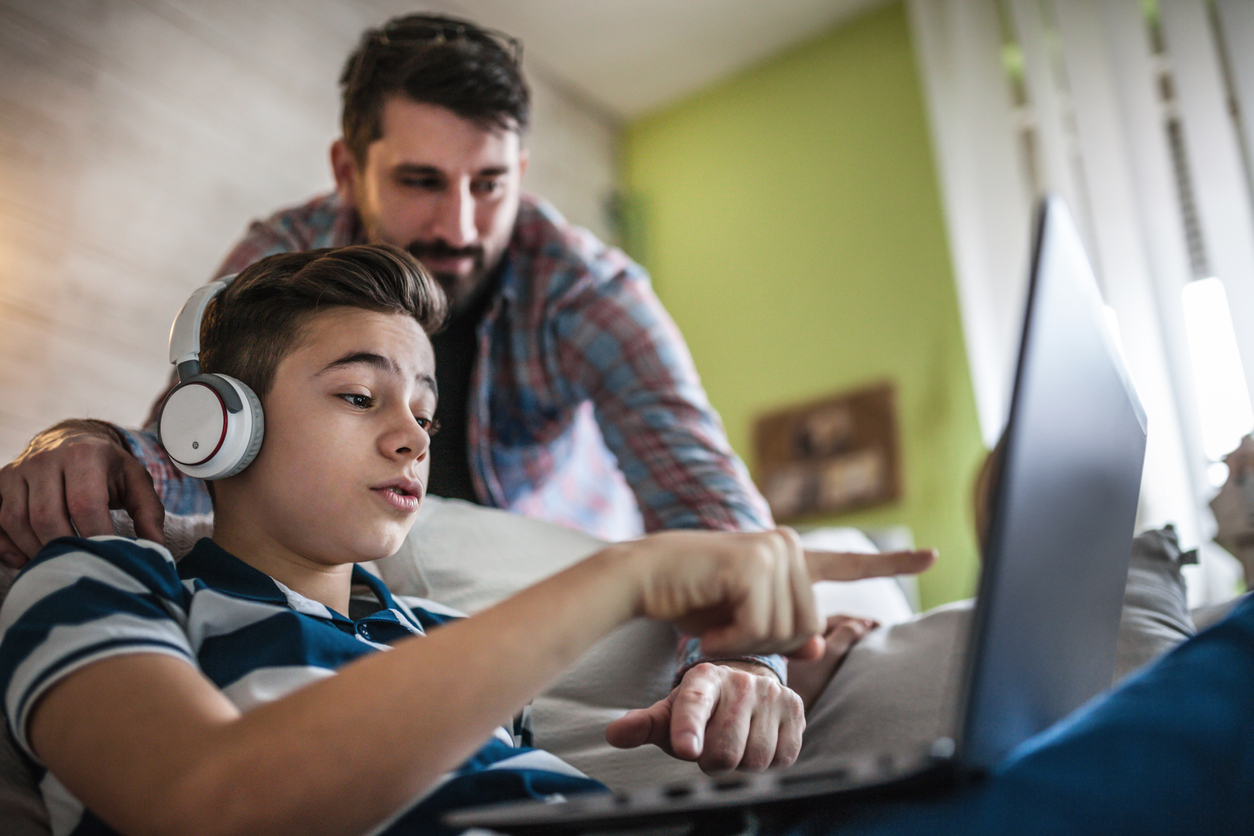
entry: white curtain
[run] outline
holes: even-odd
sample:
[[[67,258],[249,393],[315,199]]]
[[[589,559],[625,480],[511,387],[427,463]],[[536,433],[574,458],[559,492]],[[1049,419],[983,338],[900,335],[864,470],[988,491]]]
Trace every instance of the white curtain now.
[[[1250,165],[1254,157],[1254,4],[1246,0],[1158,0],[1156,20],[1147,16],[1140,0],[907,0],[929,115],[982,434],[991,446],[1004,424],[1026,286],[1031,204],[1045,190],[1063,195],[1080,224],[1106,300],[1117,316],[1129,367],[1149,414],[1150,428],[1139,524],[1148,527],[1174,522],[1187,546],[1210,543],[1214,524],[1206,505],[1211,493],[1181,303],[1182,289],[1203,269],[1221,278],[1227,292],[1247,387],[1254,392],[1254,217]],[[1212,550],[1205,554],[1206,570],[1193,573],[1191,594],[1196,604],[1230,595],[1238,569]]]

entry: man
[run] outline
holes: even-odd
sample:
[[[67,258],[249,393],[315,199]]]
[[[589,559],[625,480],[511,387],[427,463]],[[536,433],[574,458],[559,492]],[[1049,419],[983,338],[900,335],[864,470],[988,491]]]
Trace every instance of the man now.
[[[343,71],[343,136],[330,149],[337,190],[253,225],[226,260],[219,274],[235,273],[267,253],[370,242],[394,244],[411,252],[432,272],[451,300],[451,322],[434,340],[443,429],[432,449],[431,491],[578,526],[610,540],[663,528],[760,529],[772,526],[769,511],[731,447],[700,385],[684,341],[652,292],[644,271],[621,253],[567,223],[551,207],[520,192],[528,157],[521,137],[528,123],[529,101],[514,39],[453,18],[423,14],[400,17],[366,33]],[[126,432],[96,421],[63,423],[39,435],[15,462],[0,470],[0,560],[18,566],[56,535],[110,533],[108,507],[128,509],[140,536],[160,542],[162,514],[210,511],[204,485],[172,469],[153,432]],[[785,677],[780,657],[740,657],[705,666],[695,640],[684,646],[679,689],[667,700],[617,726],[615,741],[630,746],[652,741],[710,770],[771,763],[778,732],[803,722],[795,693],[779,686]],[[847,647],[865,628],[849,620],[835,628],[834,641]]]

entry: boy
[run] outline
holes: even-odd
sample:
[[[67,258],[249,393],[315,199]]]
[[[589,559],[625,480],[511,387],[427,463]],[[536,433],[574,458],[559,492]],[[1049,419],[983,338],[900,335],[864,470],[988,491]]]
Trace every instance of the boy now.
[[[439,812],[472,803],[593,790],[600,786],[546,753],[520,747],[500,725],[597,639],[635,615],[666,619],[701,637],[713,652],[787,652],[810,658],[822,651],[810,581],[922,570],[932,559],[927,552],[874,556],[803,553],[792,534],[670,533],[614,546],[472,618],[460,619],[431,601],[407,605],[355,564],[393,554],[411,525],[425,491],[437,394],[430,334],[446,311],[443,294],[410,256],[385,244],[272,256],[246,269],[209,304],[201,334],[203,371],[234,377],[255,391],[264,413],[264,441],[251,464],[214,482],[215,531],[178,564],[156,544],[111,537],[55,540],[30,563],[0,610],[0,673],[8,722],[21,747],[48,771],[42,783],[56,833],[309,833],[440,832]]]

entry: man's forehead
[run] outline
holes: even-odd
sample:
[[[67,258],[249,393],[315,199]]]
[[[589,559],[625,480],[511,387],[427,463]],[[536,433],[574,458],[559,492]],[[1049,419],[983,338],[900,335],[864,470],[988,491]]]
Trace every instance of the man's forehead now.
[[[381,160],[385,165],[407,164],[442,168],[454,162],[464,163],[469,160],[481,167],[499,166],[510,167],[517,165],[522,146],[520,133],[516,130],[497,126],[485,126],[463,118],[441,106],[417,101],[401,96],[393,96],[385,101],[380,124],[380,135],[371,145],[371,152],[383,151],[387,159]]]

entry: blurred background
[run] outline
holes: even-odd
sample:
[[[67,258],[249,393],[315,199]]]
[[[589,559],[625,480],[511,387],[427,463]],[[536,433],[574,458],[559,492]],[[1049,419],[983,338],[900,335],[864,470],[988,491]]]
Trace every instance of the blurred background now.
[[[521,37],[535,104],[526,187],[644,264],[684,334],[736,450],[755,468],[753,426],[766,412],[885,382],[894,385],[901,491],[892,503],[804,522],[857,527],[941,548],[942,560],[919,583],[924,607],[970,594],[977,568],[970,496],[976,468],[1002,428],[1021,318],[1033,203],[1046,190],[1063,194],[1079,220],[1150,418],[1151,434],[1140,516],[1143,527],[1175,521],[1187,546],[1207,544],[1215,526],[1205,503],[1224,476],[1222,457],[1254,423],[1248,399],[1254,370],[1254,144],[1254,4],[1242,0],[799,0],[770,4],[747,0],[466,0],[413,3],[384,0],[0,0],[0,460],[9,461],[39,429],[70,415],[139,424],[166,378],[168,324],[190,291],[206,280],[249,221],[331,188],[328,148],[338,134],[338,73],[361,31],[396,14],[427,8],[464,16]],[[1238,576],[1232,564],[1210,550],[1191,583],[1195,603],[1230,594]]]

